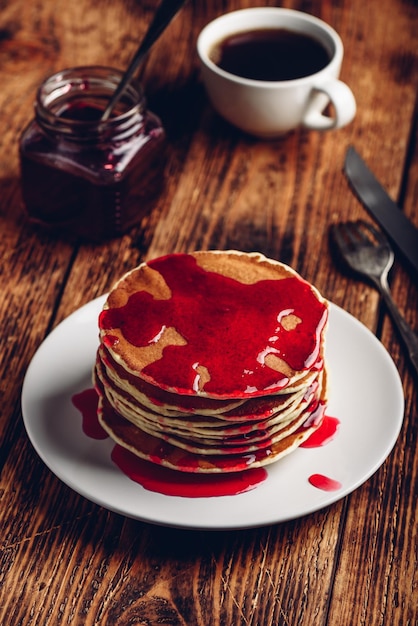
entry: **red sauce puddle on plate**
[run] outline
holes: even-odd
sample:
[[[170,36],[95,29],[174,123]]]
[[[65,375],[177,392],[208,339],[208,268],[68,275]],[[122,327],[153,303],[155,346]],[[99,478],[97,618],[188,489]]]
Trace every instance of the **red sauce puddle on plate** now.
[[[255,468],[240,472],[212,474],[200,474],[176,471],[141,459],[117,444],[112,451],[112,459],[122,472],[134,481],[142,485],[145,489],[165,495],[193,498],[201,497],[232,496],[251,490],[266,479],[267,473],[264,468]]]
[[[339,428],[340,422],[337,418],[325,415],[323,419],[322,423],[318,429],[312,433],[308,439],[299,446],[305,448],[313,448],[320,447],[325,445],[334,439]]]
[[[325,415],[321,425],[306,441],[302,443],[300,447],[307,448],[314,448],[324,446],[334,439],[337,433],[340,423],[340,422],[337,418]],[[326,491],[334,491],[339,490],[342,486],[340,482],[330,478],[321,474],[312,474],[308,479],[309,483],[316,488]]]
[[[121,446],[115,445],[111,454],[112,460],[121,471],[132,480],[142,485],[145,489],[166,495],[186,497],[208,497],[237,495],[253,489],[267,478],[267,471],[263,468],[256,468],[237,472],[213,474],[199,474],[176,471],[141,459]],[[71,397],[73,404],[80,412],[83,418],[82,427],[86,436],[96,439],[106,439],[108,435],[99,423],[97,416],[97,409],[98,397],[95,389],[87,389]]]
[[[72,396],[73,405],[79,410],[82,416],[82,427],[83,431],[88,437],[99,440],[108,438],[107,432],[103,429],[98,420],[97,414],[98,398],[96,390],[92,387]]]
[[[341,489],[342,485],[339,481],[335,480],[321,474],[312,474],[308,479],[309,483],[315,487],[322,490],[327,491],[335,491]]]

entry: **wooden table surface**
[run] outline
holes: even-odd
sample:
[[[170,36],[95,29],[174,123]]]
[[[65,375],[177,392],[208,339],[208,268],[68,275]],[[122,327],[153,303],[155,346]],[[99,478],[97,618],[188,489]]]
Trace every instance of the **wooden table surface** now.
[[[158,3],[153,0],[77,0],[5,0],[0,8],[0,282],[1,286],[0,385],[0,625],[199,625],[414,626],[418,621],[417,538],[417,383],[376,291],[342,272],[334,265],[327,241],[331,222],[369,216],[350,190],[342,171],[346,148],[352,143],[411,220],[418,226],[418,145],[417,141],[418,11],[415,0],[286,0],[282,3],[241,0],[191,0],[155,46],[141,73],[150,108],[161,116],[169,138],[167,185],[154,210],[130,234],[102,245],[73,245],[34,231],[24,214],[19,178],[18,137],[32,116],[35,90],[46,76],[64,67],[99,64],[125,68]],[[257,251],[290,264],[332,301],[347,310],[377,335],[392,357],[400,373],[405,397],[405,418],[398,440],[384,464],[354,492],[328,507],[295,520],[252,529],[219,531],[191,530],[158,526],[120,516],[87,500],[62,483],[39,459],[26,434],[19,405],[24,374],[37,348],[56,325],[80,306],[108,290],[119,276],[142,261],[168,252],[218,248]],[[304,10],[326,20],[340,33],[346,49],[341,77],[353,88],[358,106],[357,118],[346,128],[324,134],[300,131],[267,143],[243,135],[219,119],[208,103],[200,81],[195,45],[198,32],[209,20],[228,10],[265,4]],[[418,286],[398,258],[390,277],[394,297],[410,324],[418,330]]]

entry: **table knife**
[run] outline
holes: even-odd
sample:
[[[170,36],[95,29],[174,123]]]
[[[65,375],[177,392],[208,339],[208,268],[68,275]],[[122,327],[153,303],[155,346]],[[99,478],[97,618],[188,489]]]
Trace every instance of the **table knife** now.
[[[418,230],[389,196],[385,190],[353,147],[351,146],[347,151],[344,168],[344,172],[356,194],[372,216],[377,222],[409,264],[415,273],[415,278],[418,278]]]

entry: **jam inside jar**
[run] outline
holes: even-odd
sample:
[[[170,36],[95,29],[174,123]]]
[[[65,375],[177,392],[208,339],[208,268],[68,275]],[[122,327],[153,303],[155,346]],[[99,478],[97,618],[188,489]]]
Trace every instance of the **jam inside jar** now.
[[[96,66],[66,69],[48,78],[38,89],[35,105],[35,118],[24,131],[20,140],[20,155],[22,194],[30,220],[55,232],[91,241],[100,241],[120,236],[136,224],[152,209],[164,187],[165,133],[159,118],[147,109],[141,87],[134,81],[129,85],[107,121],[101,121],[101,117],[123,73],[115,69]]]

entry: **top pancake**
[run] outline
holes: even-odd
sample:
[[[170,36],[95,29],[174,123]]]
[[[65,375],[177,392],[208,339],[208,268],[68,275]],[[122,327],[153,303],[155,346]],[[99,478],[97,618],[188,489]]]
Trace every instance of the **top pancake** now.
[[[130,374],[169,393],[218,399],[245,398],[280,392],[317,365],[321,359],[324,329],[327,321],[327,305],[316,289],[286,265],[269,259],[260,254],[231,251],[211,251],[168,255],[141,265],[121,278],[110,293],[99,320],[100,338],[114,361]]]

